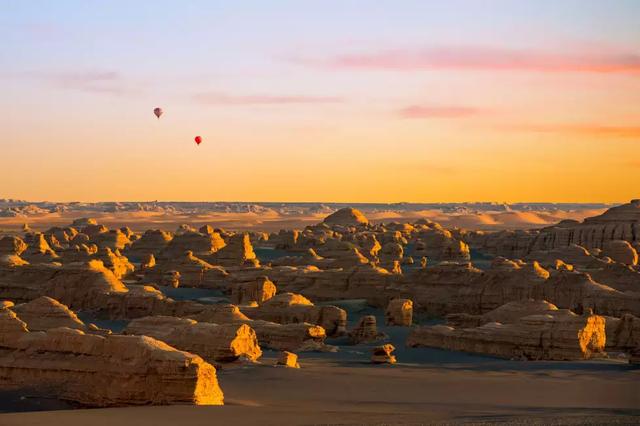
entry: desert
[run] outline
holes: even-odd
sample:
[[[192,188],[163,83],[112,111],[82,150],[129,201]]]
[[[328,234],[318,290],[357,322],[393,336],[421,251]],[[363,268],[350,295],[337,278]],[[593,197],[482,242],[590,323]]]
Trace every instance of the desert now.
[[[218,222],[136,230],[131,224],[112,229],[95,218],[79,218],[44,229],[38,217],[21,216],[25,226],[4,228],[0,242],[0,292],[2,296],[1,387],[8,400],[0,418],[12,425],[37,423],[39,414],[11,414],[7,412],[57,408],[46,415],[55,422],[82,424],[94,411],[85,408],[110,407],[100,422],[110,423],[139,411],[151,422],[162,422],[185,411],[184,405],[224,405],[212,412],[197,410],[187,416],[196,424],[204,417],[252,425],[264,415],[263,424],[312,423],[315,415],[326,415],[329,421],[467,421],[482,420],[487,407],[478,394],[500,395],[525,385],[529,396],[524,407],[515,400],[495,407],[485,420],[533,418],[545,424],[564,403],[590,410],[596,419],[631,418],[638,413],[637,354],[640,350],[640,268],[637,251],[640,228],[640,201],[634,200],[584,220],[525,230],[530,242],[509,258],[522,239],[518,232],[450,228],[422,217],[411,221],[371,221],[360,209],[344,207],[303,228],[268,231],[222,228]],[[559,387],[580,385],[587,379],[589,392],[553,394]],[[585,240],[581,231],[567,235],[567,226],[603,237]],[[477,394],[464,398],[455,390],[464,384]],[[442,387],[443,394],[422,391],[424,384]],[[334,387],[343,388],[336,399],[326,399]],[[372,402],[387,397],[387,411]],[[278,385],[265,394],[262,387],[275,380]],[[172,406],[151,411],[136,406]],[[395,397],[377,395],[383,387]],[[455,396],[454,406],[441,399]]]
[[[640,417],[640,0],[390,0],[100,1],[0,1],[0,426],[409,425],[639,425]]]

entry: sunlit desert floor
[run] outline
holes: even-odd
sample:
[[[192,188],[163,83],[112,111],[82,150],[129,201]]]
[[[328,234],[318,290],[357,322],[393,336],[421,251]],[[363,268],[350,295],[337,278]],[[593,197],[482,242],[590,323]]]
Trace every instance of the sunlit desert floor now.
[[[334,363],[325,359],[304,358],[302,368],[298,370],[273,367],[264,360],[264,366],[234,367],[242,371],[223,370],[219,372],[220,385],[225,389],[226,406],[179,406],[118,408],[20,413],[0,415],[0,425],[90,425],[94,426],[121,425],[238,425],[253,424],[272,425],[295,424],[429,424],[458,423],[489,424],[497,422],[528,424],[634,424],[640,414],[640,371],[624,371],[589,369],[567,370],[535,370],[527,371],[480,369],[464,364],[432,366],[401,363],[393,366],[373,366],[361,363]]]

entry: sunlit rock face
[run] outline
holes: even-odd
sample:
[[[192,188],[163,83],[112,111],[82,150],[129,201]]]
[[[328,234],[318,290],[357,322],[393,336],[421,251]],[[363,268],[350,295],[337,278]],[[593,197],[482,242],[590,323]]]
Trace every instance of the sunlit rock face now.
[[[242,311],[250,318],[258,320],[263,320],[283,324],[309,323],[318,325],[323,327],[327,335],[334,336],[343,334],[346,330],[347,314],[343,309],[333,306],[316,306],[308,299],[298,294],[290,293],[282,293],[271,298],[256,307],[241,307]]]
[[[259,358],[262,354],[255,331],[249,326],[245,324],[218,324],[198,322],[190,319],[165,316],[157,316],[136,319],[129,323],[124,332],[126,334],[150,336],[167,343],[178,349],[188,351],[198,355],[210,362],[230,362],[242,357],[253,361]]]
[[[223,394],[217,383],[215,368],[195,355],[179,351],[153,338],[140,336],[103,336],[86,334],[81,331],[63,327],[41,332],[30,332],[25,324],[10,309],[0,309],[0,386],[5,389],[36,389],[45,396],[73,401],[86,405],[103,407],[110,406],[184,403],[193,404],[223,404]]]
[[[105,267],[111,270],[117,278],[122,278],[135,270],[134,266],[129,262],[128,258],[122,255],[118,249],[113,250],[108,247],[101,247],[91,258],[102,261]]]
[[[198,257],[192,252],[188,250],[185,252],[168,257],[162,256],[156,260],[154,259],[155,264],[140,270],[141,280],[145,282],[157,283],[159,285],[178,287],[211,288],[217,288],[221,280],[225,280],[228,274],[224,269],[218,266],[214,266]]]
[[[218,233],[204,234],[191,229],[187,231],[175,235],[172,240],[168,242],[166,248],[159,253],[158,258],[170,258],[182,255],[189,250],[197,257],[203,258],[217,252],[225,247],[226,243]]]
[[[203,255],[202,258],[212,264],[224,266],[250,266],[259,267],[259,262],[254,251],[248,233],[240,233],[229,237],[226,241],[226,245],[213,253],[209,255]]]
[[[413,318],[413,303],[411,300],[398,298],[399,299],[392,299],[387,306],[385,314],[386,323],[387,325],[406,326],[411,326]]]
[[[259,305],[275,296],[277,290],[275,284],[266,277],[260,277],[249,282],[243,282],[232,285],[232,294],[231,299],[232,303],[240,305]]]
[[[78,318],[76,314],[67,307],[54,299],[46,296],[43,296],[23,304],[19,304],[11,308],[28,326],[30,331],[45,331],[53,328],[64,327],[81,330],[86,330],[86,325]]]
[[[386,344],[379,346],[375,347],[372,351],[371,362],[375,364],[394,364],[397,362],[396,358],[393,354],[395,347],[390,344]]]
[[[475,327],[456,328],[449,325],[443,325],[416,327],[407,339],[407,345],[411,347],[423,346],[462,351],[501,357],[510,359],[557,360],[568,360],[585,359],[604,351],[606,341],[605,318],[597,315],[577,315],[567,309],[557,309],[520,317],[509,323],[491,322]]]
[[[298,356],[294,353],[287,351],[282,351],[279,355],[276,365],[291,368],[300,368],[298,361]]]

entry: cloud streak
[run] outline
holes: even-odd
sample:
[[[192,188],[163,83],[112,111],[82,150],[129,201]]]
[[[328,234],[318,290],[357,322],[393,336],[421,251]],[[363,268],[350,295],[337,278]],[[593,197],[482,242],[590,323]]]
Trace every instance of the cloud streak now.
[[[470,46],[451,46],[449,47],[427,47],[415,49],[397,49],[338,55],[318,60],[300,57],[292,58],[293,62],[314,66],[339,69],[389,70],[404,71],[429,70],[465,70],[510,71],[553,73],[621,73],[636,74],[640,73],[640,52],[624,52],[608,50],[592,51],[575,51],[564,53],[539,51],[528,49],[516,49]]]
[[[478,114],[480,112],[477,108],[461,106],[431,106],[411,105],[397,111],[397,114],[401,117],[409,119],[449,118],[464,118]]]
[[[53,85],[59,88],[73,90],[90,93],[94,93],[118,95],[123,95],[130,91],[126,87],[124,79],[118,72],[112,71],[85,71],[83,72],[61,73],[52,74],[46,77]]]
[[[217,92],[211,93],[202,93],[194,95],[194,98],[197,102],[208,105],[252,105],[257,106],[280,105],[324,104],[330,104],[341,103],[345,100],[339,97],[310,96],[302,95],[265,95],[261,94],[253,95],[235,95]]]

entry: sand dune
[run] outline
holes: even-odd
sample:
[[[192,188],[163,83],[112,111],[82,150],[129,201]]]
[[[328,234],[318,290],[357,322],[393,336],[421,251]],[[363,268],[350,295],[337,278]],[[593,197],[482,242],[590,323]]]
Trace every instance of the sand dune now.
[[[327,214],[311,212],[284,214],[268,209],[260,212],[223,212],[195,213],[159,211],[139,211],[97,212],[93,210],[77,210],[65,212],[41,213],[28,216],[0,217],[0,230],[17,231],[25,222],[33,229],[40,230],[55,226],[66,225],[79,217],[94,217],[107,226],[113,227],[126,225],[135,230],[142,230],[152,228],[171,230],[184,223],[199,226],[206,224],[218,227],[240,230],[276,231],[283,228],[301,228],[321,221]],[[367,217],[373,222],[403,222],[427,219],[440,223],[445,226],[471,229],[494,230],[519,228],[523,229],[549,226],[565,219],[579,220],[602,213],[606,209],[585,209],[568,211],[512,211],[461,213],[449,213],[439,210],[395,211],[394,210],[367,212]]]

